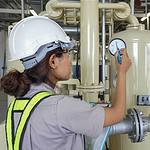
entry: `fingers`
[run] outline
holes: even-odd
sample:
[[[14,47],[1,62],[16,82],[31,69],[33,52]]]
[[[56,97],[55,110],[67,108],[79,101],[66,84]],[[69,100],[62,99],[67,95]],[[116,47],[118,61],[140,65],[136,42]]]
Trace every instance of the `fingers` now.
[[[115,54],[115,58],[118,64],[121,64],[122,60],[123,59],[125,58],[121,58],[125,56],[125,54],[126,50],[124,49],[120,49],[120,51],[117,51]]]
[[[123,59],[129,58],[128,54],[126,50],[127,49],[121,49],[120,52],[121,57],[124,57],[121,59],[125,58]]]
[[[128,54],[126,50],[127,49],[121,49],[122,52],[124,56],[127,56],[125,57],[129,58]]]
[[[131,61],[131,59],[130,59],[126,49],[120,49],[121,62],[124,63],[132,62]],[[119,55],[118,51],[115,55],[116,62],[118,63],[118,53]]]

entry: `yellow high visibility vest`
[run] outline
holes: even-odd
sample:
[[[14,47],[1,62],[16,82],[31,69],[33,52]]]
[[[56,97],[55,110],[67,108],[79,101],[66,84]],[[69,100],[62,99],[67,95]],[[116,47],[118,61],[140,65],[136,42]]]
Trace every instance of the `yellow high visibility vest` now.
[[[6,150],[21,150],[22,146],[22,141],[25,130],[26,127],[31,114],[36,107],[41,101],[50,96],[54,94],[46,91],[41,91],[35,95],[30,99],[17,99],[13,100],[8,109],[6,123],[6,135],[7,145],[8,149]],[[13,113],[18,111],[18,112],[22,112],[20,120],[17,127],[15,135],[14,134]]]

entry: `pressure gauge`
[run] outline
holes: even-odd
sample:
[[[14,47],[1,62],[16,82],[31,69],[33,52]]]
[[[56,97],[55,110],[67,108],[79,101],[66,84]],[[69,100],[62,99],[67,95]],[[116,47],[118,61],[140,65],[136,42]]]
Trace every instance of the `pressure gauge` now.
[[[123,40],[119,38],[114,38],[116,39],[111,40],[109,44],[109,47],[108,47],[111,54],[114,55],[119,51],[122,49],[126,48],[126,44]]]

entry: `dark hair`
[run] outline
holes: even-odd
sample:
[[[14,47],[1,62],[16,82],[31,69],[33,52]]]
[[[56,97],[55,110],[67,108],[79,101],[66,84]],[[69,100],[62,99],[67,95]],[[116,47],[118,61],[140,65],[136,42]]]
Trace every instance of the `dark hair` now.
[[[47,53],[44,59],[40,61],[37,65],[32,68],[28,69],[23,72],[22,73],[17,70],[13,70],[11,71],[7,74],[1,78],[0,82],[0,86],[1,90],[2,90],[6,93],[13,96],[18,97],[25,95],[30,89],[30,85],[33,83],[37,83],[38,84],[44,82],[45,82],[48,80],[49,64],[49,57],[53,54],[57,55],[55,56],[57,57],[61,57],[64,52],[65,51],[60,48],[58,48],[52,51]]]

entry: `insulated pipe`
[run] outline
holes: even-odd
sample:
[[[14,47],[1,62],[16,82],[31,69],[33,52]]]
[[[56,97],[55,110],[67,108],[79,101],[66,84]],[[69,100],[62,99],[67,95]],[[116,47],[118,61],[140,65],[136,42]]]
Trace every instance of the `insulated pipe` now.
[[[135,0],[130,0],[131,12],[132,15],[134,15],[135,2]]]
[[[64,2],[60,2],[57,0],[53,0],[53,4],[49,3],[50,1],[45,5],[48,5],[46,6],[51,5],[51,7],[56,8],[80,8],[81,6],[80,2],[73,2],[75,1],[67,2],[69,1]],[[123,4],[111,3],[98,3],[98,7],[101,9],[119,9],[117,10],[121,9],[119,10],[125,10],[126,8]]]
[[[87,86],[90,86],[92,90],[92,86],[96,86],[99,85],[99,18],[98,0],[91,0],[93,1],[85,0],[81,0],[81,17],[80,21],[81,38],[80,36],[81,44],[80,56],[81,74],[81,86],[85,88],[85,90]],[[94,89],[93,92],[89,93],[88,91],[84,92],[83,93],[83,99],[84,99],[90,102],[92,99],[92,102],[97,102],[98,100],[98,93],[94,93]]]
[[[78,28],[74,26],[75,27],[67,26],[62,26],[63,30],[66,32],[71,33],[75,33],[79,32],[80,34],[80,28]]]
[[[127,7],[122,3],[123,4],[115,3],[99,3],[99,8],[102,9],[112,9],[121,10],[125,10]]]
[[[122,10],[122,13],[119,10],[118,14],[119,12],[119,16],[120,14],[121,13],[122,18],[117,18],[117,20],[124,20],[128,21],[131,25],[132,24],[136,26],[140,24],[139,23],[137,19],[134,15],[130,15],[128,18],[127,16],[130,10],[130,8],[128,4],[123,2],[120,3],[98,3],[98,8],[101,9],[107,9]],[[57,0],[53,0],[49,1],[46,5],[46,13],[45,11],[40,13],[41,15],[45,15],[50,17],[51,18],[50,14],[48,13],[49,11],[53,13],[58,15],[58,19],[60,14],[61,17],[62,14],[60,13],[64,11],[61,10],[63,8],[80,8],[81,6],[80,2],[72,2],[74,1],[70,2],[66,1],[67,2],[60,2]],[[122,14],[125,14],[124,13],[126,14],[127,12],[127,15],[123,15],[123,17]],[[60,8],[60,11],[59,10]],[[53,19],[53,16],[52,17]]]
[[[81,3],[79,2],[72,2],[74,1],[70,2],[71,1],[67,2],[69,1],[64,2],[60,2],[57,0],[50,0],[46,5],[46,11],[41,12],[40,15],[42,15],[47,16],[48,14],[48,17],[56,19],[61,18],[61,17],[63,14],[63,8],[79,8],[81,7]],[[96,4],[98,5],[98,8],[103,9],[109,9],[122,10],[124,14],[125,11],[126,13],[126,10],[130,9],[129,5],[127,3],[121,2],[123,3],[100,3]],[[92,2],[91,0],[90,2]]]
[[[139,26],[140,25],[138,19],[133,15],[129,15],[125,20],[130,24],[134,26]]]
[[[80,2],[75,2],[71,1],[67,2],[69,1],[64,2],[60,2],[57,0],[50,0],[46,5],[46,7],[49,7],[49,4],[51,8],[52,6],[54,9],[59,8],[80,8],[81,4],[80,6]]]

